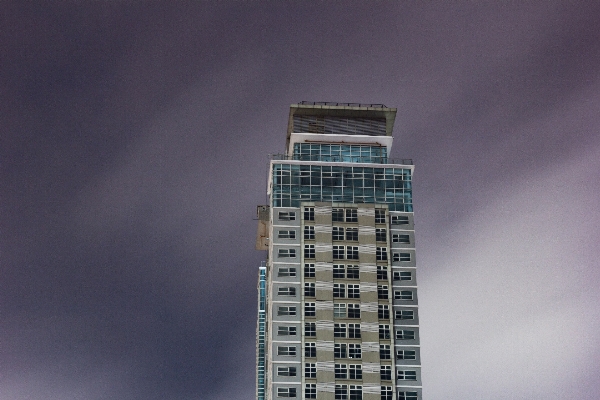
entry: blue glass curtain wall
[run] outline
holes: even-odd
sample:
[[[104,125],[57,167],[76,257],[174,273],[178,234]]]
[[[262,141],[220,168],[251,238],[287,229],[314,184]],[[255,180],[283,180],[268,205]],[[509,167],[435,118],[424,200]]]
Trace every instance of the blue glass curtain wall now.
[[[307,143],[294,143],[293,159],[303,161],[347,162],[364,163],[387,163],[387,147],[381,146],[356,145],[323,144]]]
[[[391,211],[398,211],[413,212],[412,197],[411,170],[403,168],[382,168],[342,166],[303,165],[278,163],[273,165],[273,182],[272,201],[274,207],[299,207],[302,201],[362,203],[386,203]]]

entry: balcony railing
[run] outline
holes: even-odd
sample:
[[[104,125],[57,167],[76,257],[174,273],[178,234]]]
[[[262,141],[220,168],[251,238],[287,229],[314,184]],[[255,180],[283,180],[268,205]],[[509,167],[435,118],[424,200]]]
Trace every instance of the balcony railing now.
[[[270,160],[295,161],[306,161],[329,162],[358,163],[381,164],[409,165],[413,165],[413,159],[393,159],[386,157],[368,156],[364,157],[356,156],[343,156],[321,155],[296,155],[296,156],[281,154],[270,154]]]
[[[306,101],[302,101],[298,104],[301,105],[305,105],[328,106],[338,106],[355,107],[359,107],[382,108],[388,108],[383,104],[372,104],[354,103],[350,103],[328,102],[318,102]]]

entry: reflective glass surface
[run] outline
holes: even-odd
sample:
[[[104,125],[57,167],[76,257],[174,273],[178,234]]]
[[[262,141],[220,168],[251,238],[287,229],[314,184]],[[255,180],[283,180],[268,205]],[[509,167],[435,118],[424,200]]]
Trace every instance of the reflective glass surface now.
[[[387,148],[380,146],[357,145],[324,144],[306,143],[294,143],[293,160],[308,161],[343,162],[368,163],[387,163]]]

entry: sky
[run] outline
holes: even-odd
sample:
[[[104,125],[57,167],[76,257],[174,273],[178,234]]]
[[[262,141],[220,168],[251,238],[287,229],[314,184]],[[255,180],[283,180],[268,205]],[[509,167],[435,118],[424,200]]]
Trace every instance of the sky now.
[[[289,105],[303,101],[381,103],[397,109],[392,157],[414,159],[414,198],[424,394],[425,399],[600,399],[600,211],[600,3],[593,1],[371,1],[210,2],[182,1],[7,1],[0,8],[0,400],[254,399],[255,387],[256,270],[266,254],[254,250],[256,205],[264,204],[269,155],[284,152]]]

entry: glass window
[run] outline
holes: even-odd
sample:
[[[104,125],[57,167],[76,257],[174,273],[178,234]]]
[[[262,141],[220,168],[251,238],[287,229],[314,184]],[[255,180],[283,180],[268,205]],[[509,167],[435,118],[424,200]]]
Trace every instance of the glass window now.
[[[387,248],[383,247],[377,247],[376,250],[376,260],[381,261],[386,261],[387,259]]]
[[[393,400],[393,391],[392,386],[381,386],[381,400]]]
[[[314,240],[315,238],[315,233],[314,226],[310,225],[308,225],[304,227],[304,239],[307,240]]]
[[[338,227],[334,226],[332,229],[332,240],[336,241],[340,241],[344,240],[344,228],[342,227]]]
[[[296,231],[294,230],[279,230],[278,233],[278,238],[281,239],[295,239],[296,237]]]
[[[296,367],[280,366],[278,367],[277,368],[277,375],[280,376],[296,376]]]
[[[346,214],[346,222],[353,223],[354,223],[358,222],[357,213],[357,209],[347,209],[345,210]]]
[[[335,386],[335,392],[334,396],[335,400],[348,400],[348,392],[347,385],[343,385],[337,384]]]
[[[282,211],[278,213],[278,216],[279,220],[284,221],[294,221],[295,219],[295,212],[292,211],[288,212],[284,212]]]
[[[377,268],[377,279],[380,280],[387,280],[388,278],[388,273],[387,275],[388,267],[383,265],[378,265]]]
[[[333,208],[332,211],[332,221],[335,222],[344,222],[344,209],[340,208]]]
[[[346,336],[347,329],[346,328],[346,324],[341,324],[338,323],[334,324],[334,337],[341,338],[345,338]]]
[[[345,364],[335,364],[335,378],[338,379],[347,379],[347,365]]]
[[[360,385],[349,385],[349,394],[350,392],[349,400],[362,400],[362,386]],[[359,379],[361,378],[356,378]]]
[[[306,282],[308,283],[305,283],[304,292],[305,297],[315,297],[316,293],[315,287],[315,283],[310,282]]]
[[[307,383],[309,384],[305,384],[305,398],[308,399],[316,399],[317,392],[316,389],[316,384],[312,383]]]
[[[402,271],[398,272],[394,272],[394,280],[412,280],[412,272],[406,271]]]
[[[312,316],[313,318],[316,314],[315,305],[315,303],[305,303],[305,316],[310,317]]]
[[[348,298],[360,298],[360,288],[359,284],[349,284],[347,285],[348,291]]]
[[[348,344],[348,348],[349,358],[356,359],[360,359],[362,355],[361,350],[361,345],[359,344]]]
[[[382,242],[386,242],[387,240],[387,236],[386,229],[381,228],[377,228],[376,231],[376,241]]]
[[[349,259],[353,260],[357,260],[359,259],[358,246],[346,246],[346,253],[347,251],[346,258]]]
[[[416,392],[409,392],[401,391],[403,392],[398,392],[398,400],[418,400],[418,393]]]
[[[385,210],[383,209],[375,209],[375,223],[384,223],[386,222],[385,215]]]
[[[345,266],[342,264],[334,264],[333,267],[333,278],[345,278]]]
[[[347,358],[347,344],[341,343],[338,343],[334,344],[334,358]]]
[[[347,265],[347,279],[359,279],[359,266],[357,265]]]
[[[290,326],[279,326],[278,328],[278,332],[277,334],[281,336],[295,336],[296,334],[296,327]]]
[[[413,292],[410,290],[404,290],[400,291],[395,291],[394,294],[394,299],[399,300],[413,300]]]
[[[305,377],[308,378],[316,378],[316,363],[305,363]]]
[[[346,231],[346,240],[349,241],[358,241],[358,228],[347,228]]]
[[[397,350],[397,359],[408,360],[415,360],[416,358],[416,351],[414,350]]]
[[[381,319],[388,319],[390,318],[389,309],[389,305],[378,304],[378,318]]]
[[[296,354],[296,347],[294,346],[278,346],[278,350],[277,354],[280,356],[295,356]]]
[[[341,245],[333,245],[333,259],[335,260],[344,259],[345,257],[345,246]]]
[[[282,397],[295,398],[296,396],[296,388],[285,388],[279,387],[277,390],[277,395],[278,397]]]
[[[391,356],[390,345],[381,345],[380,343],[380,359],[385,360],[391,359]]]
[[[314,211],[314,207],[305,207],[304,210],[304,220],[307,221],[314,221],[314,215],[315,215]]]
[[[393,234],[392,237],[392,242],[398,243],[409,244],[410,242],[410,236],[407,234]]]
[[[362,365],[358,364],[359,365],[350,365],[349,368],[349,379],[362,379]]]
[[[351,304],[348,304],[348,318],[360,318],[361,316],[360,308],[360,304],[354,303],[356,304]]]
[[[350,323],[352,324],[348,324],[348,337],[351,338],[361,338],[361,335],[360,324],[354,324]]]
[[[380,379],[383,380],[391,380],[392,378],[391,366],[389,365],[384,365],[380,366]]]
[[[278,269],[278,277],[295,277],[296,275],[296,268],[290,267],[281,267],[279,268]]]
[[[283,258],[295,258],[296,256],[296,250],[294,249],[278,249],[278,257]]]
[[[414,311],[412,310],[396,310],[395,313],[395,318],[401,320],[413,320],[414,318]]]
[[[416,380],[416,371],[397,371],[397,379],[400,380]]]
[[[309,337],[313,337],[316,336],[316,324],[313,322],[306,322],[305,325],[305,336]]]
[[[378,295],[378,299],[388,299],[388,286],[386,285],[378,285],[377,287]]]
[[[391,338],[390,333],[390,326],[385,324],[380,324],[379,327],[379,338],[382,339],[389,339]]]
[[[333,297],[336,298],[344,298],[346,297],[345,284],[334,284],[333,287]]]
[[[341,318],[346,318],[346,304],[344,303],[336,303],[338,304],[334,304],[334,317]]]
[[[407,261],[411,261],[411,257],[410,253],[394,253],[393,257],[393,261],[399,261],[403,262]]]
[[[415,331],[411,330],[397,330],[396,333],[396,339],[399,340],[414,340],[415,338]]]
[[[311,244],[305,244],[304,247],[304,258],[309,258],[307,259],[315,258],[315,245]]]
[[[307,278],[314,278],[315,276],[315,264],[313,263],[308,263],[304,264],[304,277]]]
[[[305,357],[316,357],[316,343],[312,342],[309,342],[305,343]]]
[[[282,296],[294,296],[296,295],[296,291],[295,287],[279,287],[278,290],[277,295]]]
[[[280,316],[292,316],[296,315],[296,307],[294,306],[279,306],[277,315]]]
[[[394,225],[404,225],[409,224],[409,217],[407,216],[392,216],[391,219],[391,223]]]

